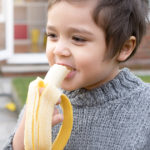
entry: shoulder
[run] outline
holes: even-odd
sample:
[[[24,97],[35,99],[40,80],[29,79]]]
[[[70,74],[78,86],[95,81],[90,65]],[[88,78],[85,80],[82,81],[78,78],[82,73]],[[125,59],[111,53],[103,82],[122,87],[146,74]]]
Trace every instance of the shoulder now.
[[[128,76],[127,79],[131,86],[133,91],[134,91],[135,95],[137,93],[144,94],[145,96],[149,96],[150,98],[150,83],[147,83],[143,81],[140,77],[136,75],[130,70],[126,68],[125,67],[126,71],[125,69],[126,73],[127,71],[126,76]]]
[[[125,92],[123,100],[124,99],[128,99],[129,103],[134,103],[136,106],[136,103],[139,107],[141,105],[145,105],[149,107],[150,109],[149,105],[150,107],[150,83],[146,83],[140,78],[136,75],[130,70],[126,68],[125,68],[122,73],[123,75],[122,80],[119,81],[122,82],[123,82],[123,87],[125,87]],[[123,93],[123,90],[120,92]]]
[[[141,89],[141,93],[145,94],[145,96],[150,96],[150,83],[148,83],[142,82],[144,83],[140,86],[142,87],[138,87]]]
[[[143,99],[148,100],[150,101],[150,83],[146,83],[142,81],[141,80],[141,84],[137,87],[137,91],[134,93],[136,94],[140,97],[139,98]]]
[[[131,103],[132,103],[137,110],[138,111],[140,112],[139,115],[143,113],[141,112],[145,112],[145,114],[149,113],[150,111],[150,84],[148,83],[144,83],[144,82],[140,84],[136,89],[137,90],[134,90],[130,96]]]

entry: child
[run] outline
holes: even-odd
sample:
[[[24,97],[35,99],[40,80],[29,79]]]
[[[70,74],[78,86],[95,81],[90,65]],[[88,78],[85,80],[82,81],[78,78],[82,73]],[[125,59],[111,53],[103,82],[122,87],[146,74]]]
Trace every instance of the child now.
[[[119,64],[129,59],[136,51],[145,32],[146,26],[146,19],[148,8],[147,9],[148,4],[147,0],[50,0],[49,3],[47,29],[47,45],[46,52],[50,66],[56,63],[70,67],[72,70],[65,79],[62,84],[65,93],[69,98],[73,106],[74,123],[72,133],[65,150],[146,150],[150,149],[150,85],[143,82],[126,68],[119,70]],[[59,128],[58,124],[53,129],[53,138],[55,138]],[[12,140],[14,145],[19,145],[19,141],[14,140],[12,135]],[[21,133],[23,131],[23,127],[20,131],[16,130]]]

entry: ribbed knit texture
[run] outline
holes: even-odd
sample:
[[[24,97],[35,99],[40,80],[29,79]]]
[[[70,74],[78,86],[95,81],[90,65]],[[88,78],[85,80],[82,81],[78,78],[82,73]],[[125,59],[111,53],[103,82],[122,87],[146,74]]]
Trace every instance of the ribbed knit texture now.
[[[65,149],[66,150],[150,150],[150,85],[144,83],[134,75],[127,69],[123,69],[117,76],[116,78],[100,87],[92,90],[80,89],[75,91],[69,92],[65,92],[71,101],[73,108],[74,121],[72,133],[69,141]],[[58,131],[58,126],[53,128],[53,132],[54,138]]]
[[[150,150],[150,85],[143,82],[133,74],[127,69],[123,69],[116,77],[116,78],[100,87],[90,90],[82,89],[76,90],[71,92],[65,91],[65,93],[69,98],[73,106],[73,117],[74,121],[72,133],[65,150]],[[10,136],[9,140],[4,150],[12,150],[12,146],[11,143],[13,136]],[[53,139],[54,139],[58,131],[60,125],[58,125],[53,128]],[[19,119],[20,121],[22,116],[21,114]]]

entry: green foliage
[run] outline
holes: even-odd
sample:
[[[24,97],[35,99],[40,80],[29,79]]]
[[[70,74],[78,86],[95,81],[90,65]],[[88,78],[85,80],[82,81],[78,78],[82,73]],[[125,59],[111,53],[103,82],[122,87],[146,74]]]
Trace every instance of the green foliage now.
[[[148,76],[137,76],[139,77],[145,82],[146,82],[150,83],[150,76],[146,75]]]
[[[27,96],[28,88],[30,82],[36,78],[34,77],[17,77],[19,78],[14,78],[12,81],[13,86],[16,91],[18,96],[21,101],[21,102],[23,105],[26,101]]]

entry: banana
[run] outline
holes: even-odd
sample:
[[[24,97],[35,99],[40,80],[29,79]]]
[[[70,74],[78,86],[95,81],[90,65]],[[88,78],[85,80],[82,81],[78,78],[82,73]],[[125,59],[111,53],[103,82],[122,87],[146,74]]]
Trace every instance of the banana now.
[[[37,79],[31,82],[29,86],[27,100],[26,105],[27,109],[26,112],[25,131],[24,140],[25,150],[63,150],[68,141],[71,134],[73,123],[73,113],[71,104],[69,100],[66,95],[63,94],[60,90],[61,82],[62,82],[69,71],[65,66],[58,65],[54,64],[50,69],[44,79],[37,77]],[[61,97],[61,106],[63,111],[64,119],[59,131],[59,132],[55,140],[52,145],[52,117],[54,109],[54,107],[60,97]],[[39,91],[40,87],[44,89],[41,94]]]

